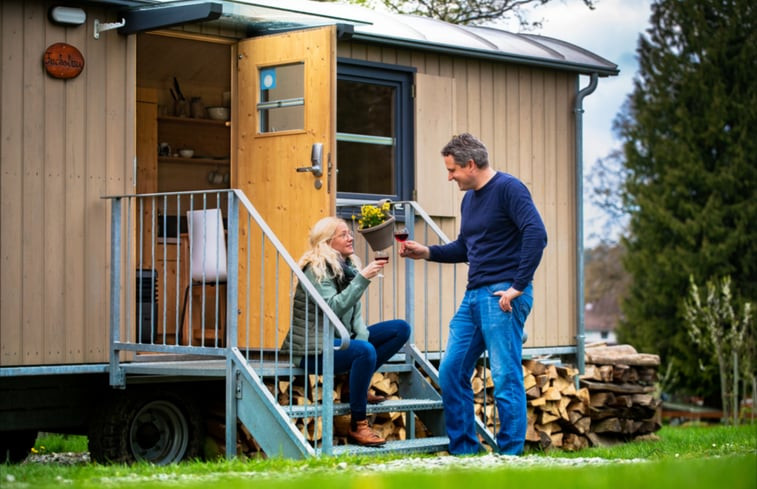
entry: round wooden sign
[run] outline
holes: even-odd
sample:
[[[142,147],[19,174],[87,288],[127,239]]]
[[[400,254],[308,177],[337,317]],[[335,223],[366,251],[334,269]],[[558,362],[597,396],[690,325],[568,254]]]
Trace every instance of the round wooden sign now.
[[[54,78],[67,79],[73,78],[79,75],[84,67],[84,58],[77,48],[71,45],[64,43],[56,43],[49,46],[46,50],[43,57],[43,64],[47,73]]]

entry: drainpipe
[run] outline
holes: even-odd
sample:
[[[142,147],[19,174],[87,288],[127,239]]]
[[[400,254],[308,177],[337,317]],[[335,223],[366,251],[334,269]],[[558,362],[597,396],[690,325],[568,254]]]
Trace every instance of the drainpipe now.
[[[584,252],[583,241],[584,237],[583,208],[583,99],[595,91],[598,80],[597,72],[591,73],[589,85],[578,92],[574,109],[576,128],[576,217],[577,221],[576,252],[577,273],[576,278],[577,323],[578,329],[576,338],[577,342],[577,366],[581,375],[585,372],[585,337],[584,314]],[[578,376],[575,383],[578,384]]]

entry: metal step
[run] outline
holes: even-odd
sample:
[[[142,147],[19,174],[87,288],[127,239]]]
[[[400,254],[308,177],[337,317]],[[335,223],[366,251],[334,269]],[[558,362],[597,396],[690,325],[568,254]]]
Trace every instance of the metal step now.
[[[277,367],[275,363],[271,362],[266,362],[250,361],[250,366],[255,369],[256,373],[262,377],[275,377],[286,378],[290,376],[297,376],[305,374],[305,370],[300,367],[293,367],[291,364],[285,363]],[[378,372],[410,372],[413,368],[412,364],[401,363],[386,363],[379,367]]]
[[[333,447],[333,455],[353,454],[354,455],[367,455],[389,453],[428,453],[448,450],[449,439],[445,436],[420,438],[404,440],[390,441],[380,447],[369,447],[357,445],[341,445]]]
[[[423,411],[442,409],[443,405],[441,400],[419,399],[400,399],[396,400],[387,400],[378,404],[367,404],[367,413],[371,414],[392,412]],[[321,408],[314,405],[293,405],[291,406],[282,406],[284,412],[293,418],[299,418],[310,417],[320,415]],[[334,403],[334,415],[340,415],[349,414],[350,410],[348,403]]]

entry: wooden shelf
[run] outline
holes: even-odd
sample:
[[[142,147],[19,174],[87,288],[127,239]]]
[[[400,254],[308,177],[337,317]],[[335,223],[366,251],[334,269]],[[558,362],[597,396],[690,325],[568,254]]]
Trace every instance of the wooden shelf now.
[[[161,163],[183,164],[194,165],[220,165],[227,166],[231,163],[228,158],[221,159],[211,158],[192,158],[174,157],[161,156],[157,159]]]
[[[177,117],[173,116],[159,116],[157,121],[162,122],[188,124],[212,125],[230,127],[230,121],[216,120],[215,119],[203,118]]]

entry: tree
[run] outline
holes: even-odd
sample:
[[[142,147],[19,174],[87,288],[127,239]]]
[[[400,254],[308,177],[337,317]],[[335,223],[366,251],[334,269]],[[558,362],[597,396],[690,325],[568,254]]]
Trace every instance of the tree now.
[[[684,315],[689,335],[692,341],[712,352],[717,362],[721,396],[721,403],[726,419],[730,419],[732,424],[738,424],[738,385],[739,375],[744,377],[744,386],[748,385],[754,395],[755,376],[752,367],[754,363],[754,332],[751,315],[751,303],[746,301],[740,314],[735,311],[730,287],[731,279],[727,276],[720,280],[706,283],[706,296],[701,297],[698,287],[691,276],[689,297],[684,300]],[[747,389],[742,391],[746,398]]]
[[[637,348],[657,353],[680,372],[678,388],[703,396],[713,404],[719,403],[717,369],[710,352],[690,341],[683,320],[683,303],[690,275],[698,284],[729,274],[735,302],[742,304],[757,297],[757,140],[753,131],[757,124],[757,6],[752,0],[661,0],[652,5],[651,27],[640,37],[637,53],[641,65],[626,110],[619,114],[615,124],[623,143],[626,176],[621,188],[624,209],[630,214],[628,233],[624,240],[627,253],[624,264],[633,278],[628,297],[623,304],[624,319],[618,331],[620,341],[634,344]],[[708,362],[700,369],[699,357]]]
[[[378,4],[395,13],[414,15],[433,18],[454,24],[469,25],[475,25],[512,16],[517,18],[522,26],[530,25],[522,9],[527,6],[545,4],[552,0],[347,0],[351,3],[366,6]],[[581,0],[585,5],[591,9],[595,7],[595,0]],[[539,22],[533,22],[532,25],[539,25]]]
[[[620,304],[621,300],[626,296],[629,285],[629,277],[622,265],[622,260],[626,250],[618,243],[611,244],[607,243],[601,243],[593,248],[585,251],[584,290],[584,298],[587,303],[596,302],[605,297],[611,297],[616,304]]]

